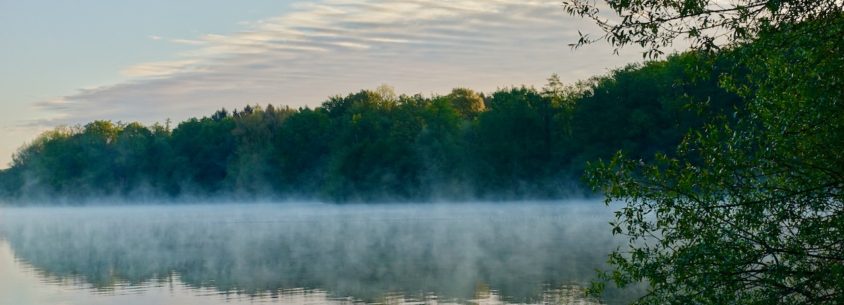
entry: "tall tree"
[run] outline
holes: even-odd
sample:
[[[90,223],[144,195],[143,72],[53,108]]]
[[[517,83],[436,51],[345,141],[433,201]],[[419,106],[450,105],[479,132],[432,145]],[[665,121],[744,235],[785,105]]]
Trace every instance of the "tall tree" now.
[[[622,286],[646,280],[651,291],[639,301],[644,304],[844,304],[844,219],[844,154],[844,124],[844,94],[841,90],[843,65],[844,2],[832,0],[810,1],[736,1],[729,4],[706,1],[608,1],[608,6],[617,14],[618,22],[608,22],[590,1],[566,0],[568,13],[594,18],[605,31],[604,37],[617,48],[636,43],[649,48],[646,55],[655,55],[681,35],[691,37],[697,50],[734,60],[737,67],[720,75],[725,88],[742,96],[747,104],[737,108],[732,116],[714,119],[701,130],[688,134],[674,156],[659,153],[653,163],[627,157],[622,151],[609,162],[596,164],[587,177],[593,185],[605,193],[607,203],[621,202],[612,231],[630,237],[629,246],[610,255],[614,269],[604,275]],[[582,36],[579,44],[594,41]]]

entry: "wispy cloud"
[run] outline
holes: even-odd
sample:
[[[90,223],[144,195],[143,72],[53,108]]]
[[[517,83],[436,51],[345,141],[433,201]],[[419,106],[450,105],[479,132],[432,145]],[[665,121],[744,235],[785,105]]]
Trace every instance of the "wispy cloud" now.
[[[132,77],[130,81],[77,92],[53,101],[39,104],[41,108],[56,114],[51,120],[55,124],[72,124],[98,119],[151,122],[169,117],[178,120],[190,116],[207,114],[220,107],[240,107],[248,103],[271,103],[295,106],[317,105],[327,97],[387,83],[406,93],[444,93],[452,87],[465,86],[485,90],[511,85],[540,85],[554,71],[573,82],[638,59],[638,52],[632,51],[623,56],[612,56],[609,47],[573,51],[566,45],[577,39],[577,30],[591,27],[584,21],[566,16],[556,0],[458,0],[454,1],[422,0],[385,1],[369,0],[326,0],[318,3],[302,3],[294,5],[294,11],[278,17],[246,23],[247,29],[230,35],[207,34],[198,37],[161,40],[195,46],[175,61],[141,63],[124,69],[122,74]]]
[[[201,40],[181,39],[170,39],[169,41],[176,44],[191,45],[203,45],[207,42]]]
[[[158,77],[172,75],[185,72],[189,70],[195,71],[199,71],[202,69],[197,64],[198,60],[181,60],[179,61],[151,62],[131,66],[121,71],[121,74],[132,77]]]

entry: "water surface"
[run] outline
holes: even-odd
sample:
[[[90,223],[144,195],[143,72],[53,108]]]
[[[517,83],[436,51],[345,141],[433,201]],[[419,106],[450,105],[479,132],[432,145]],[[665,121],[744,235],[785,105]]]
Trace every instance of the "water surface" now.
[[[621,303],[631,300],[637,291],[610,291],[601,300],[583,297],[582,291],[606,259],[606,255],[620,243],[607,231],[612,212],[598,202],[471,204],[332,205],[322,204],[243,204],[216,205],[0,208],[0,304],[244,304],[261,303],[284,304],[427,304],[444,303],[467,304],[564,304]]]

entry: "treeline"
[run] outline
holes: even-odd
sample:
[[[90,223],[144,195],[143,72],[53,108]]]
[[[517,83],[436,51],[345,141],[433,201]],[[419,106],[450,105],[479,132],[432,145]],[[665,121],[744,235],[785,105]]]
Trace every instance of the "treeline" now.
[[[44,134],[19,150],[9,169],[0,172],[0,191],[6,199],[123,197],[236,196],[259,198],[301,198],[344,202],[359,201],[456,200],[483,199],[546,199],[582,194],[580,177],[587,161],[610,157],[621,148],[628,155],[648,159],[657,151],[672,152],[688,130],[699,127],[712,115],[730,110],[740,99],[718,87],[719,67],[730,67],[728,62],[709,63],[690,53],[629,67],[567,87],[554,75],[543,89],[520,87],[501,89],[488,95],[461,88],[443,96],[397,95],[387,87],[331,98],[315,109],[251,105],[235,111],[220,110],[207,117],[190,119],[175,126],[96,121],[83,126],[58,128]],[[692,67],[704,65],[703,73],[690,73]]]

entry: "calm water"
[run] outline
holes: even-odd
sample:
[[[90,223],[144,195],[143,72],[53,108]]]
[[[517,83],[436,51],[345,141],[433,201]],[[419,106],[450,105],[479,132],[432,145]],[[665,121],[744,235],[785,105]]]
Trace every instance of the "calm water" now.
[[[608,253],[620,243],[607,232],[611,211],[598,202],[554,203],[374,205],[272,204],[93,207],[30,208],[0,208],[0,304],[18,305],[37,304],[446,304],[566,304],[625,303],[641,292],[610,290],[601,300],[585,298],[581,290],[594,276],[594,269],[602,267]]]

